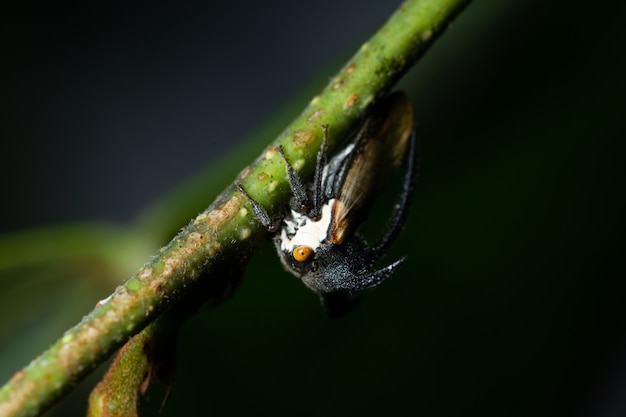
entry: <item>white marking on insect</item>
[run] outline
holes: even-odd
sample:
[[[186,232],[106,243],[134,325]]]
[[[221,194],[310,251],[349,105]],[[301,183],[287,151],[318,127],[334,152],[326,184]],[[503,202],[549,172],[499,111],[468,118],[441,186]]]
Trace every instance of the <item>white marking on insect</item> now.
[[[329,226],[332,219],[332,208],[337,200],[332,199],[322,206],[320,219],[316,221],[303,214],[291,210],[291,215],[292,219],[285,219],[283,227],[281,231],[281,249],[290,253],[297,247],[302,246],[307,246],[315,251],[327,237]]]

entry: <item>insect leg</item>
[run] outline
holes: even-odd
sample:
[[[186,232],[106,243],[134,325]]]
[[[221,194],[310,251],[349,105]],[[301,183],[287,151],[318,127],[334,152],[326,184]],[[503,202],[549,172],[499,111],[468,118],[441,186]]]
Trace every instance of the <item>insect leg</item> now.
[[[401,230],[408,214],[414,189],[414,184],[418,166],[418,140],[414,129],[409,142],[409,148],[407,158],[407,166],[400,197],[395,206],[391,221],[382,237],[378,241],[371,249],[371,264],[375,263],[378,259],[384,255]]]
[[[322,125],[323,133],[323,141],[317,155],[316,166],[313,185],[313,206],[308,216],[317,219],[320,215],[320,211],[323,204],[324,196],[322,185],[323,175],[324,168],[326,164],[326,152],[328,136],[328,125]]]
[[[308,209],[308,199],[305,187],[300,180],[297,174],[288,160],[281,145],[276,148],[282,156],[285,161],[289,184],[294,197],[294,203],[296,204],[291,207],[301,213],[307,213]]]
[[[259,222],[271,233],[275,232],[277,230],[277,226],[272,220],[265,209],[255,200],[251,197],[241,184],[238,184],[237,187],[240,192],[248,199],[252,207],[254,213]]]

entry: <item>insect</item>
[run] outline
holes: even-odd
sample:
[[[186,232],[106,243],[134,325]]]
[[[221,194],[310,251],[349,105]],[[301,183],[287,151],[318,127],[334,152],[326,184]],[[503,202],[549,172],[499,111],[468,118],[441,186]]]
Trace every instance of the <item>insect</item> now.
[[[417,139],[414,131],[412,109],[408,97],[403,93],[393,93],[376,104],[354,138],[328,162],[326,158],[326,145],[329,127],[323,125],[324,139],[317,156],[316,167],[312,183],[304,185],[280,147],[276,148],[284,159],[292,196],[289,208],[280,221],[275,223],[261,206],[239,184],[239,189],[249,200],[257,218],[274,236],[274,243],[285,269],[301,279],[306,286],[319,294],[323,305],[331,317],[341,316],[351,308],[354,302],[350,297],[352,293],[375,287],[391,276],[405,258],[399,259],[380,269],[371,270],[375,263],[384,256],[400,231],[408,214],[416,171]],[[386,185],[387,181],[402,165],[406,165],[400,196],[394,207],[388,226],[377,241],[371,247],[358,232],[359,227],[364,223],[375,199]]]

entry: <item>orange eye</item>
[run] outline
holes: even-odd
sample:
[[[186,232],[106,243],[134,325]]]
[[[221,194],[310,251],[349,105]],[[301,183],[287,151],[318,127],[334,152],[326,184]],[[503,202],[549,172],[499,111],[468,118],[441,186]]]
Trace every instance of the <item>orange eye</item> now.
[[[293,254],[294,259],[299,262],[303,262],[307,260],[311,255],[313,252],[312,248],[311,248],[307,246],[299,246],[294,249],[292,254]]]

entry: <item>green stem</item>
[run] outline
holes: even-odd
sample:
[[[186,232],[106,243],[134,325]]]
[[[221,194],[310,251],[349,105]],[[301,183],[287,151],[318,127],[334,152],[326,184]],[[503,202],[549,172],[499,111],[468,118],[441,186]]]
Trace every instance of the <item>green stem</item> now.
[[[237,277],[231,272],[245,263],[265,232],[252,215],[248,202],[231,186],[205,211],[193,220],[143,268],[115,291],[111,297],[99,303],[93,311],[24,369],[16,373],[0,391],[0,416],[36,416],[48,407],[131,337],[140,331],[174,302],[179,300],[200,282],[230,276],[236,283]],[[468,0],[407,0],[331,81],[321,94],[311,100],[307,107],[252,166],[244,170],[238,179],[253,197],[271,213],[283,207],[289,197],[284,165],[274,148],[280,144],[294,167],[304,176],[311,175],[321,140],[321,124],[330,125],[329,146],[331,150],[351,131],[373,103],[388,92],[394,84],[415,62]],[[228,284],[215,287],[228,293]]]

